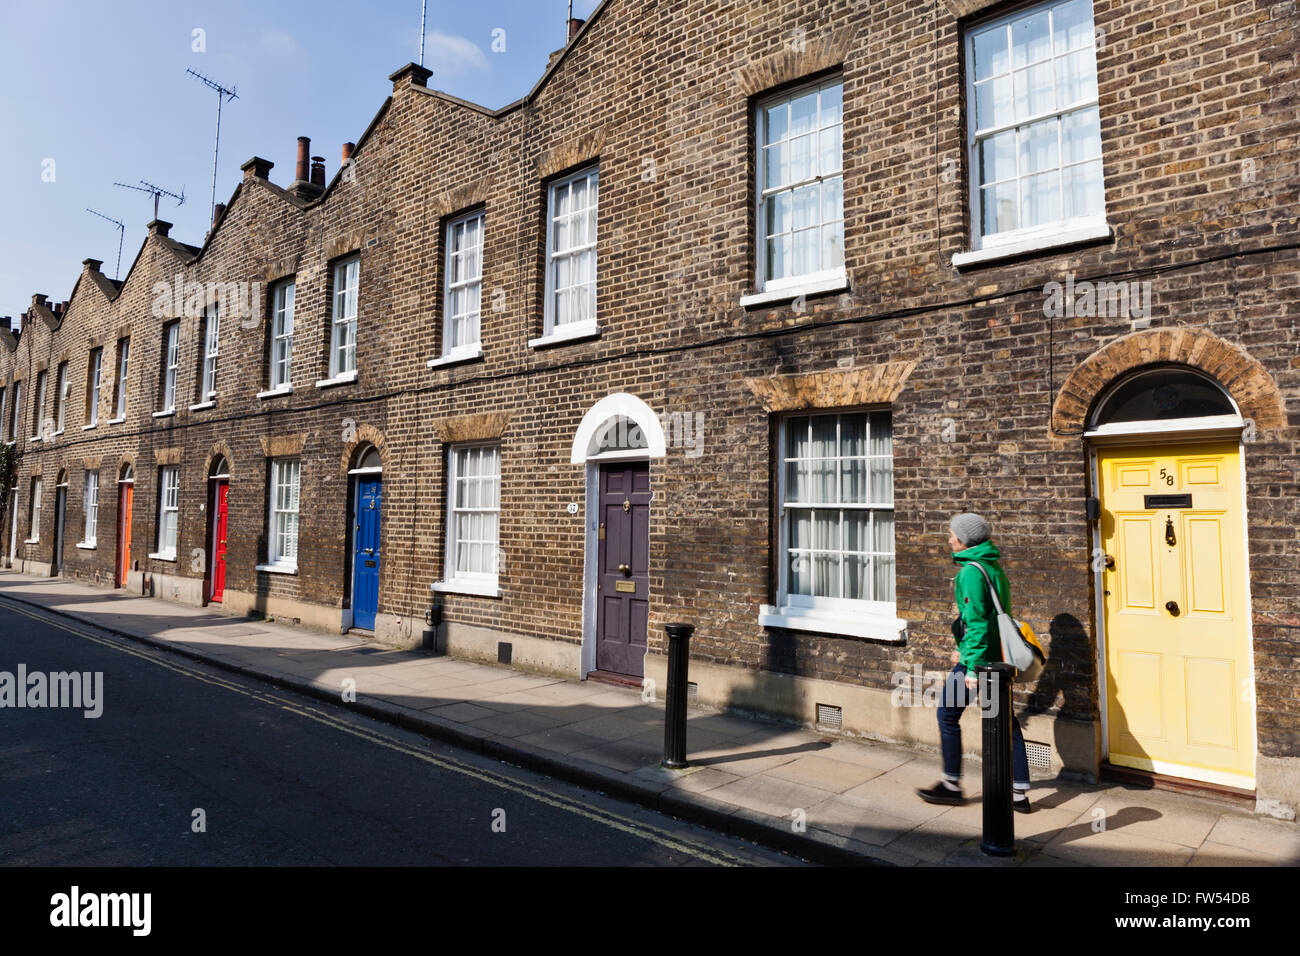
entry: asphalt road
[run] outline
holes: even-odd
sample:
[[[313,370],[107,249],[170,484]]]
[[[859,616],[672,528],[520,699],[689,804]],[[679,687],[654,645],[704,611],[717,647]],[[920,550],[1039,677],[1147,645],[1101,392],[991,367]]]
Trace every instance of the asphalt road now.
[[[131,866],[320,865],[632,866],[800,865],[796,859],[389,726],[326,704],[0,600],[0,704],[5,673],[102,672],[102,716],[86,719],[82,709],[0,707],[0,863],[7,865]]]

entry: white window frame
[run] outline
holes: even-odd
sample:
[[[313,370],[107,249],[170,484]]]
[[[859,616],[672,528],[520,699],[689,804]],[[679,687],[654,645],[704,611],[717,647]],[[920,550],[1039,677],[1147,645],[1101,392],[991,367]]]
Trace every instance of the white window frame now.
[[[164,346],[163,361],[164,365],[163,406],[157,414],[172,414],[175,410],[179,361],[179,321],[173,321],[167,325],[164,331]]]
[[[328,382],[355,379],[357,370],[356,349],[359,302],[359,277],[360,255],[352,255],[336,263],[333,269],[333,281],[329,376]]]
[[[116,385],[117,394],[115,412],[112,421],[117,422],[125,421],[127,402],[127,380],[129,365],[130,338],[120,339],[118,349],[118,363]]]
[[[292,356],[294,329],[294,312],[296,285],[294,281],[290,280],[279,283],[275,286],[272,314],[268,380],[270,392],[275,393],[292,391]]]
[[[98,408],[100,397],[103,351],[103,347],[97,347],[91,351],[89,374],[90,392],[88,397],[87,422],[84,428],[92,428],[98,424]]]
[[[433,587],[437,590],[456,590],[492,596],[498,594],[501,516],[501,446],[499,442],[474,442],[449,445],[447,452],[447,473],[446,548],[443,581]],[[488,563],[492,570],[488,572],[476,571],[457,571],[457,557],[460,541],[457,530],[457,515],[473,513],[495,515],[496,536],[491,542],[485,539],[474,543],[492,546],[492,556]],[[491,451],[495,463],[494,502],[491,506],[461,507],[456,505],[458,483],[484,479],[482,475],[468,476],[461,474],[461,453],[479,452],[481,462],[483,452]]]
[[[774,279],[768,279],[766,262],[768,241],[767,198],[782,193],[793,193],[794,189],[840,179],[840,236],[842,258],[845,226],[843,151],[844,106],[842,74],[835,74],[761,99],[755,105],[754,121],[756,158],[755,201],[755,266],[756,286],[760,294],[746,298],[756,304],[762,301],[761,296],[788,291],[798,292],[833,291],[847,287],[846,265],[826,266],[819,261],[823,250],[820,233],[827,223],[822,216],[819,188],[818,240],[819,270]],[[813,154],[817,170],[810,178],[786,183],[772,189],[765,188],[767,170],[766,157],[768,144],[765,139],[764,112],[775,105],[792,102],[814,91],[819,93],[819,117],[814,132],[819,148],[822,130],[838,127],[841,131],[840,162],[834,171],[820,170],[820,148]],[[839,122],[822,127],[820,119],[820,92],[839,87],[841,106]]]
[[[786,500],[790,459],[788,453],[790,422],[795,419],[833,417],[837,420],[835,471],[837,484],[843,475],[839,447],[840,419],[864,414],[868,421],[867,452],[870,459],[870,416],[881,413],[891,414],[890,408],[872,408],[802,410],[782,415],[778,421],[777,488],[778,521],[777,580],[776,605],[760,607],[760,623],[764,625],[897,641],[901,641],[906,622],[897,619],[897,529],[894,536],[895,600],[889,601],[795,594],[790,594],[788,560],[791,539],[790,526],[793,509],[818,506],[812,503],[790,502]],[[885,512],[895,514],[893,495],[890,502],[839,502],[820,505],[827,510]],[[841,520],[841,554],[848,553],[842,546],[844,525]],[[865,481],[870,492],[870,470]],[[891,438],[891,458],[896,458]],[[874,587],[874,562],[871,579]]]
[[[0,440],[4,440],[7,433],[8,423],[7,414],[12,386],[7,387],[0,387]]]
[[[88,470],[85,474],[83,501],[84,527],[82,540],[79,546],[87,548],[95,548],[97,541],[97,519],[99,474],[99,470]]]
[[[8,422],[10,442],[15,442],[19,436],[21,424],[22,379],[14,381],[13,388],[13,402],[11,410],[11,415]]]
[[[199,401],[192,408],[202,408],[213,404],[216,397],[216,379],[220,354],[219,347],[221,312],[219,301],[214,301],[206,307],[204,317],[204,329]]]
[[[56,435],[63,433],[65,424],[67,407],[70,389],[70,381],[68,375],[68,361],[60,362],[57,368],[56,385]]]
[[[545,292],[543,337],[529,342],[533,346],[598,334],[599,284],[599,261],[597,235],[599,212],[599,165],[592,165],[550,183],[547,192]],[[592,298],[591,316],[584,320],[557,322],[556,298],[561,290],[556,287],[557,264],[565,258],[575,258],[589,252],[593,257]],[[593,213],[597,221],[586,243],[557,252],[554,247],[557,195],[561,189],[570,188],[580,181],[586,181],[588,196],[595,195],[595,202],[584,207],[581,214]],[[577,217],[578,211],[565,214],[571,218]]]
[[[485,240],[485,212],[481,209],[448,221],[445,232],[445,242],[442,358],[451,361],[481,356],[482,287]],[[453,345],[453,333],[457,320],[471,315],[474,329],[472,340]],[[475,276],[453,280],[457,272],[456,265],[469,257],[472,252],[477,252],[478,271]],[[477,304],[458,316],[454,310],[456,292],[467,291]],[[477,244],[472,246],[457,246],[457,234],[463,235],[471,224],[477,224]]]
[[[1089,108],[1099,108],[1099,96],[1086,97],[1068,105],[1025,117],[981,130],[976,128],[976,88],[974,50],[976,37],[993,30],[1010,28],[1013,23],[1062,6],[1071,0],[1051,0],[1019,8],[1011,13],[971,25],[964,30],[963,49],[965,60],[965,101],[967,120],[968,195],[971,251],[954,257],[954,264],[959,266],[992,258],[1000,253],[1009,256],[1035,250],[1106,237],[1111,233],[1106,222],[1104,164],[1102,172],[1102,212],[984,235],[981,196],[983,183],[980,174],[979,151],[981,142],[994,136]],[[1019,141],[1017,137],[1017,223],[1022,215],[1023,196]],[[1065,167],[1063,147],[1058,129],[1058,193],[1064,203],[1064,186],[1059,173]],[[1010,97],[1014,107],[1016,66],[1009,63]],[[1091,49],[1093,53],[1093,76],[1096,80],[1095,43],[1077,50]],[[1054,54],[1046,61],[1055,67],[1057,59]],[[1081,160],[1067,165],[1080,165],[1094,160]],[[1049,24],[1049,38],[1055,33]],[[1054,88],[1056,72],[1053,68]]]
[[[48,369],[43,369],[37,372],[36,387],[37,396],[36,411],[33,434],[30,440],[37,441],[45,437],[44,421],[45,415],[48,377]]]
[[[179,465],[170,465],[159,468],[157,527],[156,552],[149,557],[165,560],[176,560],[179,535]],[[167,541],[167,515],[174,515],[171,540]]]
[[[31,498],[29,511],[30,533],[29,538],[24,542],[30,544],[39,542],[41,512],[42,504],[43,477],[34,477],[31,483]]]
[[[257,566],[259,570],[286,573],[297,573],[298,544],[301,527],[300,521],[301,507],[301,459],[297,457],[282,457],[269,459],[269,482],[267,538],[267,564]],[[291,550],[283,545],[282,539],[287,540],[288,531],[282,534],[278,519],[283,516],[287,519],[292,516]],[[287,484],[290,507],[280,507],[280,491]]]

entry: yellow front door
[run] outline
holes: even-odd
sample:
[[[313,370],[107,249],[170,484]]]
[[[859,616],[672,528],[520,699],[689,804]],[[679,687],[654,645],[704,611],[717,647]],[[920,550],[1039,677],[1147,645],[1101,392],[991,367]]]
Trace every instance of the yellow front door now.
[[[1254,789],[1254,699],[1246,583],[1239,444],[1219,441],[1182,445],[1102,448],[1097,452],[1102,508],[1103,583],[1109,760],[1113,764],[1249,789]]]

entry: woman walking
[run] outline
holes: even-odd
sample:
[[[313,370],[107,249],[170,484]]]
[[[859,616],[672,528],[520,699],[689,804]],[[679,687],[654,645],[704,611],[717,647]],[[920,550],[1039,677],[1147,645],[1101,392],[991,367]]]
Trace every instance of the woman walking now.
[[[1005,612],[1011,614],[1009,583],[998,562],[1000,552],[990,539],[991,529],[987,521],[971,512],[955,516],[950,523],[949,545],[953,552],[953,560],[959,567],[954,584],[958,613],[951,630],[958,645],[951,658],[955,666],[946,681],[938,716],[943,764],[943,778],[930,789],[918,789],[918,795],[929,803],[959,805],[964,801],[961,783],[962,749],[960,719],[965,707],[978,699],[978,683],[974,672],[977,665],[1002,662],[1001,647],[996,610],[991,597],[990,584],[998,588],[998,597]],[[1030,786],[1026,753],[1020,725],[1012,713],[1013,809],[1026,813],[1031,810],[1027,794]]]

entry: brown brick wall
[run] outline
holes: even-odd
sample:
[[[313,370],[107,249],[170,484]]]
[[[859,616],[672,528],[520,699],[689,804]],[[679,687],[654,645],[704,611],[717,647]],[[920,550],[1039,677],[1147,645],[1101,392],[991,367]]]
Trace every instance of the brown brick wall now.
[[[1300,633],[1294,595],[1300,560],[1296,467],[1300,390],[1296,29],[1295,3],[1095,0],[1109,241],[957,272],[950,259],[969,246],[960,21],[983,3],[711,0],[692,4],[612,0],[524,103],[496,112],[471,107],[400,78],[344,176],[321,198],[293,196],[248,171],[217,230],[200,252],[156,230],[119,290],[88,266],[61,317],[40,308],[14,349],[0,348],[0,385],[22,379],[28,427],[37,368],[68,356],[71,394],[66,431],[50,443],[28,443],[19,483],[20,557],[49,561],[56,472],[69,469],[67,575],[104,585],[112,583],[117,471],[125,457],[137,463],[133,553],[143,570],[198,578],[192,555],[207,547],[206,472],[217,449],[231,461],[227,587],[335,608],[344,605],[347,569],[347,466],[362,440],[381,446],[385,469],[381,616],[421,617],[444,567],[447,436],[499,426],[503,460],[500,599],[446,594],[447,620],[572,643],[581,642],[585,519],[564,507],[586,499],[584,468],[569,463],[570,442],[586,410],[610,392],[631,392],[657,411],[704,414],[703,455],[674,450],[652,464],[651,648],[662,651],[661,622],[684,615],[697,621],[696,659],[883,687],[897,668],[946,665],[953,567],[945,549],[947,517],[965,509],[987,514],[1005,551],[1017,607],[1048,635],[1055,666],[1034,702],[1068,717],[1095,718],[1097,678],[1085,450],[1074,428],[1109,377],[1134,364],[1151,330],[1183,329],[1203,345],[1195,362],[1238,356],[1225,385],[1258,415],[1246,456],[1260,752],[1300,755],[1300,699],[1293,688]],[[748,381],[805,375],[783,401],[871,392],[821,383],[847,368],[881,388],[909,368],[893,395],[899,615],[909,621],[907,645],[760,628],[756,609],[772,597],[774,419]],[[845,96],[844,167],[848,292],[746,311],[738,300],[754,286],[752,97],[826,69],[842,69]],[[599,159],[599,338],[545,350],[527,346],[541,331],[546,178]],[[176,415],[158,419],[162,323],[154,283],[262,282],[251,320],[223,319],[216,407],[196,411],[201,323],[183,316]],[[443,226],[447,217],[481,204],[486,220],[481,361],[429,370],[442,342]],[[1067,275],[1152,282],[1151,329],[1139,340],[1129,319],[1045,319],[1043,286]],[[266,574],[267,452],[301,446],[303,499],[297,575]],[[359,252],[358,382],[326,388],[332,262]],[[296,279],[293,395],[265,399],[269,281]],[[181,513],[177,563],[153,561],[159,449],[180,449]],[[99,548],[77,551],[85,458],[100,459]],[[109,425],[117,339],[128,332],[132,345],[127,421]],[[89,343],[106,347],[99,426],[82,431]],[[22,545],[32,469],[46,476],[40,545]]]

